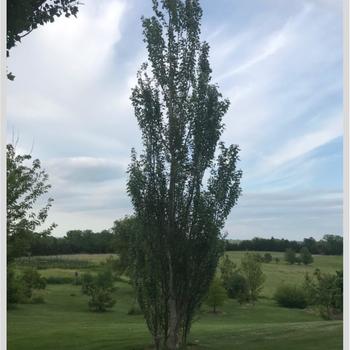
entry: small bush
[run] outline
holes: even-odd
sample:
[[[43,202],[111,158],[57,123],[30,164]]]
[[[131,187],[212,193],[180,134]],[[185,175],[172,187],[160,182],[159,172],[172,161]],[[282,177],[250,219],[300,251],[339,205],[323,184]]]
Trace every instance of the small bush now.
[[[247,282],[248,288],[248,293],[249,301],[256,302],[263,288],[263,285],[266,279],[266,277],[262,270],[261,262],[257,258],[258,254],[246,253],[241,260],[241,272]]]
[[[304,288],[307,298],[309,304],[315,306],[319,311],[321,316],[326,319],[331,319],[338,318],[342,315],[343,309],[343,271],[336,271],[335,275],[321,272],[320,270],[315,270],[313,277],[308,274],[305,275]]]
[[[95,286],[92,290],[90,294],[91,298],[88,304],[90,308],[96,311],[100,312],[104,312],[108,308],[112,308],[116,302],[116,301],[113,297],[112,292],[110,289],[106,289],[99,287]]]
[[[272,260],[272,255],[269,253],[265,253],[263,258],[263,262],[266,263],[270,263]]]
[[[277,302],[280,306],[291,308],[297,308],[304,309],[307,305],[307,300],[306,295],[304,291],[301,287],[289,285],[283,285],[278,287],[275,293],[274,297]]]
[[[259,253],[249,253],[252,257],[254,259],[258,262],[264,262],[264,257]]]
[[[294,250],[288,248],[285,252],[285,256],[284,256],[287,263],[290,264],[294,264],[296,261],[296,255],[295,251],[292,251]]]
[[[300,257],[301,261],[304,265],[308,265],[312,263],[313,261],[313,257],[311,253],[310,252],[307,247],[302,247],[300,251]]]
[[[112,272],[113,271],[109,268],[107,268],[97,274],[96,279],[96,284],[100,287],[106,289],[108,288],[113,289],[114,282],[114,278]]]
[[[81,281],[82,289],[81,289],[83,294],[90,295],[92,289],[94,284],[94,277],[89,273],[84,273],[81,277]]]
[[[239,303],[243,303],[249,300],[249,293],[247,280],[242,275],[237,272],[236,271],[227,282],[226,288],[228,295],[228,297],[233,299],[237,299]]]
[[[41,276],[35,268],[26,268],[23,273],[20,280],[21,280],[21,288],[23,291],[24,296],[28,299],[28,301],[31,299],[32,295],[33,289],[45,289],[46,287],[46,279]]]
[[[227,298],[227,294],[226,291],[221,282],[219,278],[214,278],[210,286],[207,297],[206,301],[207,305],[213,308],[213,312],[216,313],[217,311],[217,307],[219,307],[223,305],[226,298]]]
[[[40,275],[36,269],[32,268],[27,268],[23,273],[22,277],[22,281],[30,287],[30,288],[35,289],[45,289],[46,285],[46,280]]]
[[[98,273],[96,277],[88,273],[83,274],[81,278],[82,284],[82,293],[91,297],[88,303],[90,309],[101,312],[106,310],[108,308],[112,308],[116,301],[113,296],[114,287],[113,285],[114,283],[112,271],[109,268],[105,270]]]

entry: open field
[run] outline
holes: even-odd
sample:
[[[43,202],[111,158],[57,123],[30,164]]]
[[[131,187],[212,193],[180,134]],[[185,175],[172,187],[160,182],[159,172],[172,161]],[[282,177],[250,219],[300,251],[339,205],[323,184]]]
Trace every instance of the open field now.
[[[193,349],[273,350],[282,348],[286,350],[342,350],[342,321],[324,321],[316,314],[308,310],[288,309],[277,306],[271,297],[277,285],[284,282],[301,282],[305,271],[312,272],[316,267],[324,271],[333,272],[342,266],[342,257],[318,256],[311,267],[287,265],[283,262],[262,265],[267,276],[263,296],[255,306],[246,305],[241,306],[234,300],[227,300],[220,313],[213,315],[205,305],[203,307],[197,321],[194,323],[190,339]],[[87,297],[80,293],[80,287],[69,284],[55,285],[48,285],[46,290],[39,292],[45,296],[45,304],[31,305],[19,305],[8,313],[8,350],[44,350],[48,349],[63,350],[81,350],[150,349],[151,339],[141,315],[127,315],[128,311],[134,302],[131,286],[124,282],[116,282],[116,303],[112,310],[105,313],[95,313],[88,310]],[[53,268],[39,271],[45,276],[73,276],[75,270]],[[243,252],[229,252],[230,257],[238,263]],[[95,257],[85,255],[80,257],[100,263],[103,259],[102,255]],[[272,255],[282,257],[282,253],[272,253]]]
[[[263,270],[266,276],[266,280],[262,294],[264,297],[272,297],[277,286],[283,283],[294,284],[302,283],[306,272],[312,274],[316,268],[320,269],[322,272],[333,273],[337,270],[342,269],[343,263],[343,256],[335,256],[315,255],[313,264],[307,266],[303,265],[288,265],[284,260],[284,253],[276,252],[270,252],[272,256],[280,259],[280,262],[277,264],[273,261],[269,263],[263,263]],[[229,258],[239,266],[240,260],[243,256],[245,252],[228,252]],[[260,253],[264,255],[264,252]]]

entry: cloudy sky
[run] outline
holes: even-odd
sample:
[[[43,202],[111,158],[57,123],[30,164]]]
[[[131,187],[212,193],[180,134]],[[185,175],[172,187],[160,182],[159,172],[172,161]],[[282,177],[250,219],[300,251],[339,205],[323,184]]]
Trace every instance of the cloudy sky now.
[[[203,11],[202,36],[210,44],[213,81],[217,83],[224,96],[230,98],[231,106],[225,118],[226,129],[223,136],[225,142],[239,144],[241,149],[242,186],[243,194],[227,221],[226,228],[231,239],[274,236],[296,239],[312,236],[319,238],[328,233],[342,234],[342,0],[304,0],[284,1],[270,0],[220,1],[202,0]],[[142,40],[140,17],[151,13],[151,0],[85,0],[77,19],[61,18],[54,23],[38,29],[25,38],[22,44],[12,50],[7,66],[16,76],[15,82],[8,82],[7,118],[8,140],[19,136],[18,150],[23,153],[32,150],[32,155],[40,159],[49,174],[52,185],[51,195],[55,201],[48,220],[58,223],[54,234],[61,237],[69,229],[91,229],[98,230],[111,227],[114,220],[133,212],[126,191],[126,171],[132,146],[140,149],[140,135],[129,98],[139,66],[146,58],[145,46]]]

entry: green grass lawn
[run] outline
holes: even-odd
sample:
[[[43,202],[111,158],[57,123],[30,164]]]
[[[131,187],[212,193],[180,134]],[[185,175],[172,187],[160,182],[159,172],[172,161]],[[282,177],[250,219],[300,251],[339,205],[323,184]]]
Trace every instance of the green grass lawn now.
[[[302,281],[304,270],[312,271],[317,267],[324,271],[333,272],[341,267],[342,261],[340,257],[315,257],[313,267],[293,266],[271,263],[262,265],[267,276],[267,284],[272,284],[264,288],[264,296],[255,306],[247,305],[241,306],[234,300],[227,300],[220,313],[214,314],[204,305],[192,329],[190,340],[193,349],[273,350],[277,349],[290,350],[338,350],[342,349],[342,321],[324,321],[316,314],[307,310],[289,309],[280,307],[270,298],[276,286],[283,281]],[[34,305],[20,305],[8,312],[8,350],[42,350],[46,349],[65,350],[89,350],[148,349],[152,341],[141,315],[133,316],[126,314],[134,301],[131,287],[128,283],[116,282],[116,298],[117,302],[111,311],[104,313],[97,313],[89,311],[87,303],[88,298],[82,295],[79,286],[69,285],[48,285],[46,290],[42,291],[47,303]],[[74,272],[73,270],[47,269],[39,272],[47,276]],[[231,252],[229,257],[239,262],[242,252]],[[273,256],[279,255],[273,252]]]

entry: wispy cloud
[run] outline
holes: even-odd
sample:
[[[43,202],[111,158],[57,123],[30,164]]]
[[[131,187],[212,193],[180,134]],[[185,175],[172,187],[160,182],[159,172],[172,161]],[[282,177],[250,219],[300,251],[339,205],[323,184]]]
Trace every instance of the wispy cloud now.
[[[323,123],[324,125],[317,129],[296,137],[289,140],[275,153],[267,157],[266,162],[266,166],[270,169],[302,156],[311,151],[325,144],[342,135],[343,131],[342,128],[342,115],[337,115]]]

